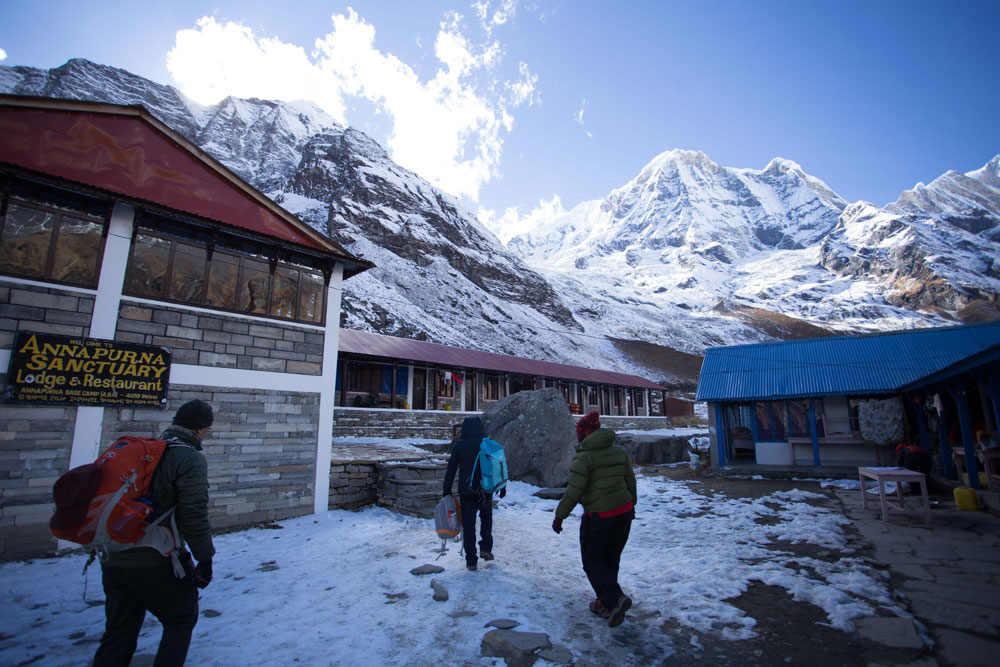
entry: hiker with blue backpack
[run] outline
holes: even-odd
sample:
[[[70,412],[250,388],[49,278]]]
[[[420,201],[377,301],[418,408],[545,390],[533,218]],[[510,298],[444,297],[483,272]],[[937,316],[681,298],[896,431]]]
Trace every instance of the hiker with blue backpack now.
[[[591,612],[607,619],[611,628],[621,624],[633,601],[622,590],[618,582],[620,558],[628,539],[637,501],[636,482],[630,459],[623,449],[614,446],[615,431],[601,427],[598,413],[593,411],[580,419],[576,427],[578,439],[577,453],[572,462],[566,491],[556,509],[552,526],[553,532],[561,533],[563,522],[579,502],[584,508],[579,537],[583,567],[597,598],[589,604]]]
[[[506,463],[501,445],[485,436],[485,430],[481,417],[474,416],[464,418],[458,439],[455,441],[449,460],[444,482],[443,496],[451,495],[456,473],[458,477],[459,504],[462,523],[463,543],[467,569],[476,571],[479,557],[486,561],[493,560],[492,511],[492,494],[497,491],[502,499],[506,494]],[[480,519],[480,538],[478,552],[476,548],[475,530],[477,513]]]

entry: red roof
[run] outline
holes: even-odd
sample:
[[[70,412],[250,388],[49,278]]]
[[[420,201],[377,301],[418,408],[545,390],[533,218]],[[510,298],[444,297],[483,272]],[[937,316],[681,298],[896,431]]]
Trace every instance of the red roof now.
[[[340,329],[339,352],[393,359],[429,363],[452,369],[471,368],[526,375],[540,376],[592,383],[665,390],[662,386],[635,375],[593,369],[454,347],[428,342],[394,337],[354,330]]]
[[[335,255],[359,267],[368,268],[372,264],[354,257],[324,236],[283,209],[142,108],[28,97],[0,96],[0,161],[190,214]]]

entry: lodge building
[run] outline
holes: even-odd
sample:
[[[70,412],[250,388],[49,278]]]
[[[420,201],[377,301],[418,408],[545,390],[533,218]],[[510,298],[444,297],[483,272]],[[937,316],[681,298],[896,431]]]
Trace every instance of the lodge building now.
[[[0,454],[0,560],[34,555],[57,546],[48,531],[54,481],[68,469],[94,461],[102,447],[120,435],[158,435],[182,403],[197,397],[215,406],[216,419],[204,449],[209,464],[210,520],[215,529],[327,511],[330,505],[330,475],[335,413],[367,400],[379,407],[419,410],[482,410],[508,394],[525,389],[558,386],[574,410],[626,415],[658,415],[666,408],[661,387],[641,378],[339,329],[342,282],[371,266],[297,219],[141,107],[0,95]]]

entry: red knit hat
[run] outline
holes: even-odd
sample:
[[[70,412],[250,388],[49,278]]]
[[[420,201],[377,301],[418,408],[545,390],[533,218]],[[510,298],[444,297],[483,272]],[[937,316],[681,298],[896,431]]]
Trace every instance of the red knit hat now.
[[[598,411],[592,411],[577,421],[576,430],[578,438],[578,442],[581,442],[590,434],[601,428]]]

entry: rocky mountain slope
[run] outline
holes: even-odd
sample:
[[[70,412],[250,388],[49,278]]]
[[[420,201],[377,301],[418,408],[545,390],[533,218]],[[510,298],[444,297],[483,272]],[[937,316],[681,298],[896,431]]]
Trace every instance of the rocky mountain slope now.
[[[118,69],[73,59],[59,68],[0,67],[0,92],[142,105],[297,216],[378,266],[344,283],[343,326],[461,346],[639,374],[678,387],[691,387],[705,346],[853,331],[889,329],[998,318],[1000,238],[1000,179],[997,159],[969,175],[949,172],[927,186],[919,185],[883,210],[862,202],[850,204],[790,160],[775,159],[763,171],[719,167],[701,152],[671,151],[655,158],[635,179],[602,200],[586,202],[557,219],[501,244],[505,229],[487,230],[454,198],[392,162],[382,147],[360,131],[340,126],[313,104],[228,98],[211,107],[196,104],[175,90]]]

